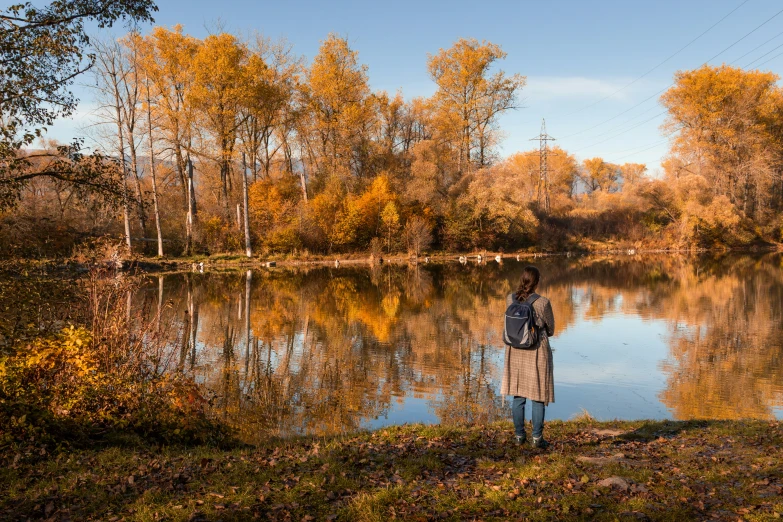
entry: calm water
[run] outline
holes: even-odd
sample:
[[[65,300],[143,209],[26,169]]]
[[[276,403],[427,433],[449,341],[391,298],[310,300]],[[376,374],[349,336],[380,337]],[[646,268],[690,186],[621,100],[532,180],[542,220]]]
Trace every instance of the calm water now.
[[[171,369],[193,373],[209,390],[213,412],[240,430],[247,439],[300,433],[331,434],[359,428],[411,422],[484,422],[507,416],[508,399],[498,395],[504,354],[500,335],[505,299],[526,263],[508,259],[503,262],[402,266],[255,270],[251,272],[177,274],[151,278],[133,302],[152,317],[162,301],[160,324],[167,337],[167,363]],[[547,409],[547,418],[567,419],[584,411],[599,419],[674,418],[783,418],[783,268],[780,254],[691,258],[676,256],[646,256],[551,258],[535,260],[543,275],[540,292],[551,299],[557,323],[553,341],[556,402]]]

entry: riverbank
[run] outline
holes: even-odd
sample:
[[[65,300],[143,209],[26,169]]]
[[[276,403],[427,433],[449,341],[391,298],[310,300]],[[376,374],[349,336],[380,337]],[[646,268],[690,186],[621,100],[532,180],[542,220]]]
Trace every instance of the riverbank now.
[[[364,520],[581,520],[770,520],[783,514],[783,433],[779,422],[745,421],[657,422],[653,421],[599,422],[588,419],[548,422],[546,435],[553,445],[546,451],[514,446],[510,423],[464,427],[402,425],[333,438],[306,437],[270,442],[262,447],[223,450],[208,446],[155,448],[127,443],[47,454],[44,450],[4,456],[0,473],[0,518],[10,520],[38,519],[59,520]]]
[[[45,258],[35,259],[12,259],[0,260],[0,272],[35,273],[68,277],[87,273],[91,267],[101,266],[139,273],[167,273],[189,271],[227,270],[319,266],[380,266],[385,264],[402,265],[453,262],[461,261],[471,264],[529,260],[546,257],[613,256],[635,256],[661,254],[693,255],[709,253],[747,252],[774,252],[783,250],[783,244],[763,244],[742,248],[701,249],[651,248],[621,248],[617,245],[601,243],[586,249],[565,251],[539,251],[534,249],[511,252],[493,251],[447,252],[434,252],[417,256],[402,254],[384,255],[377,257],[365,252],[333,254],[304,254],[298,255],[276,254],[267,256],[255,255],[251,258],[235,253],[221,253],[209,255],[158,257],[133,256],[119,261],[94,259],[88,262],[82,260]]]
[[[175,257],[163,259],[151,257],[137,257],[129,265],[144,271],[155,271],[157,264],[161,270],[169,270],[175,267],[180,270],[200,270],[238,267],[243,268],[265,267],[370,265],[397,264],[418,264],[452,262],[489,263],[500,261],[530,260],[547,257],[601,256],[667,254],[697,254],[711,252],[770,252],[783,250],[783,244],[762,244],[741,248],[698,249],[658,248],[638,248],[618,243],[599,242],[591,241],[585,243],[583,248],[568,250],[541,250],[533,248],[509,252],[480,250],[460,252],[435,251],[414,256],[402,253],[374,255],[366,252],[357,252],[333,254],[291,254],[255,255],[250,258],[240,254],[222,253],[207,256]]]

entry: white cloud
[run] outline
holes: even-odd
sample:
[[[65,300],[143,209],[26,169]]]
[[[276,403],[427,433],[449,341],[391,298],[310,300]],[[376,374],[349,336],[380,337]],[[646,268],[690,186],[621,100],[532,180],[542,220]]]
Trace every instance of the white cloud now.
[[[61,118],[55,121],[53,125],[49,127],[45,137],[47,139],[53,139],[62,143],[70,143],[74,137],[83,137],[90,132],[91,126],[95,124],[98,119],[96,115],[99,106],[96,102],[90,101],[81,101],[72,115],[67,118]]]
[[[599,98],[609,96],[614,99],[623,100],[634,92],[634,87],[639,87],[639,82],[627,88],[622,89],[632,81],[631,79],[621,78],[609,80],[583,77],[560,77],[544,76],[536,77],[528,77],[527,85],[523,90],[523,96],[534,97],[539,100],[565,98]]]

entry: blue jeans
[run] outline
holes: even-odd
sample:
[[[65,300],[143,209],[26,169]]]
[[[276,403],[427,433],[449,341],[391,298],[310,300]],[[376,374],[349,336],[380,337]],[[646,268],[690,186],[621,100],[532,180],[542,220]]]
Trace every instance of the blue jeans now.
[[[512,415],[516,436],[522,436],[525,434],[525,411],[526,397],[514,396],[512,404]],[[543,402],[533,401],[531,399],[532,421],[533,429],[532,433],[533,437],[538,438],[542,437],[543,433],[543,427],[545,415],[545,406]]]

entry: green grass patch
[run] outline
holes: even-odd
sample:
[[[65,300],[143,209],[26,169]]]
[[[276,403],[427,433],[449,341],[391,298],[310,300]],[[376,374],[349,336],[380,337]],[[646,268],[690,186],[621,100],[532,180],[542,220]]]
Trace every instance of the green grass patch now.
[[[331,438],[307,437],[272,441],[255,448],[107,446],[99,448],[47,452],[45,448],[32,448],[25,454],[3,455],[0,470],[0,519],[141,520],[355,520],[359,521],[414,520],[515,520],[771,520],[783,513],[783,433],[778,422],[745,421],[741,422],[598,422],[586,416],[574,421],[547,423],[546,435],[553,445],[546,452],[515,444],[510,423],[466,427],[407,425]]]

